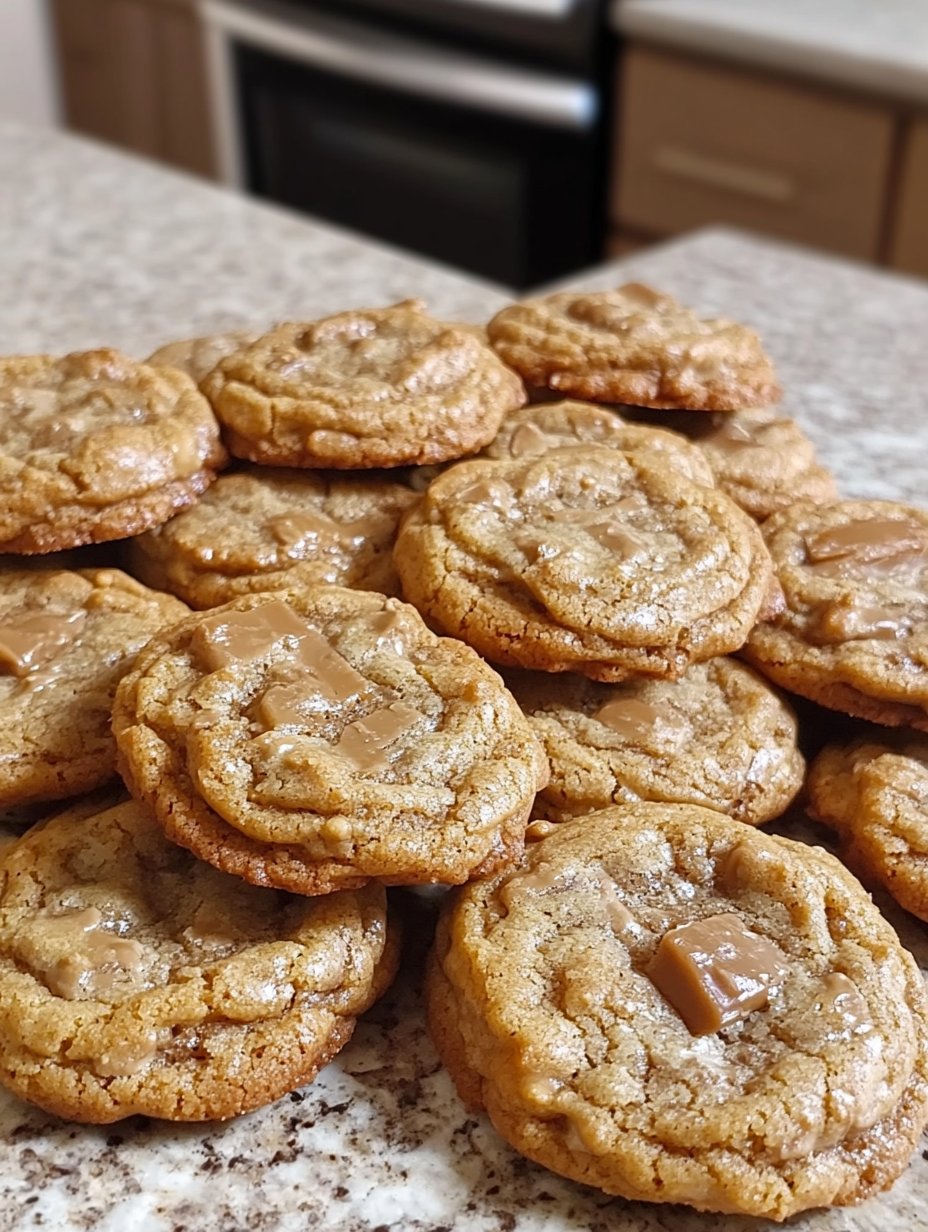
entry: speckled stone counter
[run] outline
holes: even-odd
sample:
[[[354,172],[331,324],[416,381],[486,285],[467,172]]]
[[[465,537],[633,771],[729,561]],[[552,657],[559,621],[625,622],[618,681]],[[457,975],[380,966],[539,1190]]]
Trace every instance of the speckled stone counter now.
[[[485,1119],[465,1114],[425,1034],[418,992],[428,915],[405,900],[412,948],[397,988],[361,1023],[353,1041],[314,1085],[258,1112],[226,1125],[172,1127],[140,1119],[97,1129],[64,1124],[5,1096],[0,1097],[0,1232],[48,1227],[56,1232],[305,1232],[310,1229],[410,1232],[744,1232],[773,1224],[614,1201],[532,1166],[503,1145]],[[420,295],[441,315],[482,320],[505,300],[504,291],[303,221],[64,138],[0,130],[0,173],[8,191],[0,206],[3,349],[62,349],[109,342],[140,355],[172,336]],[[708,232],[576,278],[576,285],[605,286],[634,276],[666,289],[703,310],[735,315],[760,328],[773,354],[786,390],[785,406],[811,433],[848,494],[924,499],[928,445],[928,286],[724,232]],[[855,1209],[804,1215],[788,1225],[803,1232],[882,1232],[928,1228],[928,1151],[887,1194]],[[891,916],[924,964],[928,957],[925,927],[897,912]]]

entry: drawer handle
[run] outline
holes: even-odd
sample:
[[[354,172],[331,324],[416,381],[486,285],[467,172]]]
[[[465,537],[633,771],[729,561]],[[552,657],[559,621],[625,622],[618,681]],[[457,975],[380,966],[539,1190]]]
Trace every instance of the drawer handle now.
[[[675,147],[665,146],[654,150],[651,163],[661,172],[707,186],[721,189],[773,203],[786,203],[796,196],[796,184],[787,176],[716,159]]]

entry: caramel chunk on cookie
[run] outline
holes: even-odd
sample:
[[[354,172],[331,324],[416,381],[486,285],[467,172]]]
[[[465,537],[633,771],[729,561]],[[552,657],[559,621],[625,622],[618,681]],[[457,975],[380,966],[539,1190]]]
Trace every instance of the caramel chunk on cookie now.
[[[769,518],[762,527],[787,602],[784,611],[755,627],[744,649],[745,656],[778,684],[827,707],[889,726],[907,725],[928,731],[928,513],[913,506],[881,501],[850,501],[819,505],[800,503]]]
[[[575,446],[602,446],[622,451],[656,455],[655,464],[664,465],[694,482],[714,486],[713,473],[704,455],[698,448],[676,433],[626,422],[614,411],[584,403],[567,401],[526,407],[507,416],[495,440],[481,453],[483,457],[498,460],[522,459],[542,456],[554,449]]]
[[[371,593],[320,587],[249,596],[182,623],[151,643],[117,693],[113,721],[123,775],[133,794],[151,808],[168,836],[218,867],[254,882],[316,895],[377,880],[388,884],[457,883],[517,860],[535,791],[547,780],[547,764],[524,716],[495,673],[467,646],[432,634],[409,605]]]
[[[900,731],[895,739],[862,738],[845,747],[834,745],[826,747],[813,762],[807,782],[811,816],[836,830],[842,843],[842,855],[866,880],[880,883],[904,908],[928,922],[928,739]]]
[[[144,361],[151,366],[176,368],[186,373],[198,384],[211,372],[222,359],[252,344],[258,335],[255,330],[228,330],[211,335],[171,342],[159,348]]]
[[[365,475],[343,477],[298,470],[252,467],[220,477],[195,507],[128,544],[128,568],[148,584],[172,592],[196,608],[214,607],[245,593],[273,590],[304,582],[341,585],[395,595],[400,588],[391,557],[399,519],[419,498],[407,485]]]
[[[776,402],[781,394],[771,363],[754,331],[726,319],[702,318],[673,299],[634,282],[612,291],[592,292],[565,291],[515,304],[499,312],[487,326],[489,338],[499,355],[531,385],[545,387],[567,396],[650,407],[701,410],[732,410]]]
[[[244,349],[224,359],[201,384],[225,430],[232,453],[262,464],[349,469],[435,463],[473,453],[493,439],[504,415],[524,403],[526,394],[517,375],[505,367],[474,330],[443,323],[425,315],[421,301],[407,301],[388,308],[347,311],[315,322],[282,324]]]
[[[350,1038],[356,1019],[389,985],[397,965],[398,943],[387,921],[384,890],[376,885],[312,900],[254,887],[218,872],[168,841],[140,806],[130,801],[85,817],[80,809],[49,820],[0,853],[0,1081],[14,1093],[61,1117],[102,1124],[136,1114],[182,1121],[225,1119],[265,1104],[312,1079]]]
[[[634,674],[679,677],[689,664],[739,648],[770,594],[772,570],[757,526],[724,495],[654,465],[654,457],[579,446],[511,462],[470,461],[458,464],[435,480],[401,526],[394,554],[405,597],[445,632],[460,637],[496,663],[552,671],[573,670],[596,679],[615,681]]]
[[[649,801],[698,804],[755,825],[781,815],[803,784],[804,761],[797,747],[797,723],[791,710],[760,676],[733,659],[724,657],[693,665],[676,681],[640,678],[609,686],[573,674],[559,677],[536,673],[510,673],[506,680],[545,749],[551,768],[551,780],[535,800],[534,817],[562,821],[619,803]]]
[[[110,730],[110,710],[117,683],[141,647],[157,631],[189,614],[187,608],[173,597],[152,591],[115,569],[76,570],[35,570],[0,571],[0,808],[56,800],[95,788],[115,776],[115,747]]]
[[[639,804],[605,810],[568,824],[529,849],[519,870],[470,884],[457,893],[440,921],[427,984],[430,1025],[440,1053],[466,1103],[486,1110],[499,1133],[524,1155],[560,1174],[632,1200],[685,1203],[698,1209],[784,1219],[809,1207],[854,1204],[888,1187],[903,1171],[928,1117],[928,1003],[921,974],[865,891],[843,867],[823,850],[768,835],[696,806]]]
[[[0,359],[0,552],[41,553],[130,536],[160,524],[191,503],[207,488],[226,459],[215,419],[207,403],[184,372],[145,366],[112,350],[97,350],[64,356],[24,356]]]

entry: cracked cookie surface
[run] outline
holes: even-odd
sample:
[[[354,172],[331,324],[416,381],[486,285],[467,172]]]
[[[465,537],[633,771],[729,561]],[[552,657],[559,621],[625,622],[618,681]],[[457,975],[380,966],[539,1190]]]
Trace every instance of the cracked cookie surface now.
[[[110,713],[116,686],[137,652],[155,632],[189,614],[186,606],[171,596],[152,591],[115,569],[62,570],[10,569],[0,571],[0,807],[60,799],[92,789],[115,776],[115,746],[110,729]]]
[[[658,455],[655,464],[664,465],[696,483],[714,487],[713,473],[702,451],[677,433],[626,422],[614,411],[580,402],[565,401],[526,407],[507,416],[493,442],[480,455],[494,461],[540,457],[554,449],[575,446],[601,446],[623,451]]]
[[[437,463],[475,452],[493,438],[504,415],[525,402],[524,386],[473,329],[444,323],[427,316],[421,301],[407,301],[388,308],[346,311],[314,322],[282,324],[243,350],[222,360],[201,384],[223,425],[232,453],[262,464],[349,469]]]
[[[837,831],[847,862],[868,880],[880,883],[907,910],[928,922],[928,739],[900,731],[896,739],[862,738],[846,746],[828,745],[810,766],[808,789],[811,815]]]
[[[252,595],[183,622],[147,648],[117,694],[113,719],[121,770],[133,793],[151,808],[168,836],[224,870],[261,884],[317,895],[378,880],[389,884],[456,883],[515,861],[522,849],[525,826],[536,791],[547,780],[547,764],[526,720],[497,675],[464,644],[432,635],[412,607],[380,595],[330,586]]]
[[[691,666],[678,681],[635,679],[619,684],[602,684],[571,674],[558,677],[536,673],[507,673],[507,682],[544,747],[551,767],[551,782],[539,793],[532,816],[561,822],[614,804],[642,801],[697,804],[755,825],[781,815],[801,787],[805,763],[796,745],[797,723],[792,711],[759,675],[735,660],[723,657]]]
[[[886,501],[847,501],[828,504],[799,503],[769,518],[762,527],[787,603],[778,615],[755,626],[743,650],[744,656],[779,685],[827,707],[889,726],[906,725],[928,731],[928,512],[912,506]]]
[[[401,526],[394,554],[405,597],[450,635],[460,637],[496,663],[553,671],[573,671],[612,682],[634,674],[679,677],[689,664],[741,647],[760,610],[775,600],[770,563],[756,524],[724,495],[654,465],[653,457],[579,446],[524,460],[462,462],[435,479]]]
[[[207,488],[226,459],[215,417],[189,377],[178,371],[148,367],[112,350],[96,350],[64,356],[22,356],[0,359],[0,552],[41,553],[130,536],[162,523],[193,502]]]
[[[889,1186],[904,1168],[928,1116],[928,1006],[921,973],[859,884],[823,850],[763,833],[698,807],[641,804],[611,809],[565,825],[528,850],[520,870],[466,886],[455,895],[439,924],[427,987],[431,1032],[466,1104],[486,1109],[497,1130],[524,1155],[563,1175],[628,1198],[782,1219],[813,1206],[856,1203]],[[696,1009],[716,1019],[696,1025]]]
[[[724,318],[702,318],[670,297],[633,282],[612,291],[590,292],[565,291],[515,304],[500,311],[486,326],[490,341],[501,357],[531,385],[545,387],[567,396],[650,407],[702,410],[735,410],[747,406],[762,406],[778,400],[780,392],[771,363],[754,331]]]
[[[251,886],[222,874],[171,843],[138,805],[130,801],[88,816],[78,807],[40,825],[0,854],[0,1079],[13,1093],[63,1117],[102,1124],[137,1114],[183,1121],[223,1119],[256,1108],[309,1081],[350,1038],[356,1018],[388,987],[397,966],[398,943],[388,926],[384,890],[375,885],[312,900]]]
[[[407,485],[365,475],[340,476],[288,469],[251,467],[221,476],[197,505],[161,527],[127,543],[129,568],[147,584],[172,592],[196,608],[213,607],[246,593],[273,590],[300,583],[336,584],[388,594],[398,594],[399,584],[391,557],[400,516],[419,499]]]

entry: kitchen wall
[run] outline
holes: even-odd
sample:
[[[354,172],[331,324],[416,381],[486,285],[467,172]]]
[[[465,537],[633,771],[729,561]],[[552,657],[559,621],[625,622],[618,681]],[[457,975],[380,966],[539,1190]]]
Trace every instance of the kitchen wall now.
[[[47,126],[58,121],[58,103],[47,10],[44,0],[0,0],[0,119],[10,119]]]

